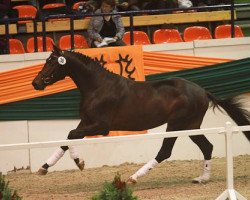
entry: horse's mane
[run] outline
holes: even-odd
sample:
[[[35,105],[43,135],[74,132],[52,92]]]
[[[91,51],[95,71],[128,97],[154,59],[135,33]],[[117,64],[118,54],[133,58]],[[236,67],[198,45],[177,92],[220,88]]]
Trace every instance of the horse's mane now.
[[[71,51],[67,51],[68,54],[73,57],[79,61],[80,66],[84,67],[86,69],[87,66],[87,69],[92,71],[95,72],[107,72],[109,74],[114,74],[114,73],[110,71],[103,66],[102,66],[100,62],[88,56],[78,52]]]

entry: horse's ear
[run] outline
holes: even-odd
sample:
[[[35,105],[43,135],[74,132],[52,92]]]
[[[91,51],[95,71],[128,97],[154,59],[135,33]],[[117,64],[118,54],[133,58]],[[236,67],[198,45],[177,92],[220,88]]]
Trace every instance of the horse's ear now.
[[[58,55],[62,55],[62,50],[60,48],[53,44],[53,49],[54,53]]]

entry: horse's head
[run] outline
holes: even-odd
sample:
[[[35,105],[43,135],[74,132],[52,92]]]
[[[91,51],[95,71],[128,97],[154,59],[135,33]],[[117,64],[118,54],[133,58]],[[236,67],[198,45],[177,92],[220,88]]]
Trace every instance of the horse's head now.
[[[66,63],[67,62],[65,56],[64,58],[64,54],[58,47],[54,46],[54,48],[51,54],[47,59],[42,69],[35,78],[32,83],[33,87],[37,90],[41,90],[45,89],[45,87],[54,83],[60,80],[64,79],[67,74]]]

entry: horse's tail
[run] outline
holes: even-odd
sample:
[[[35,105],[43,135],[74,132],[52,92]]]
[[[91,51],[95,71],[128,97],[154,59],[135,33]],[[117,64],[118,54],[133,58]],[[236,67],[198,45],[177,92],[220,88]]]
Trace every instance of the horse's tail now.
[[[238,126],[250,125],[250,112],[243,108],[242,109],[242,104],[238,101],[241,99],[235,97],[222,100],[216,99],[212,94],[207,92],[207,95],[209,99],[212,103],[213,109],[216,107],[217,108],[221,111],[222,111],[219,107],[219,106],[223,108],[227,113],[235,122]],[[250,131],[243,131],[244,134],[250,143]]]

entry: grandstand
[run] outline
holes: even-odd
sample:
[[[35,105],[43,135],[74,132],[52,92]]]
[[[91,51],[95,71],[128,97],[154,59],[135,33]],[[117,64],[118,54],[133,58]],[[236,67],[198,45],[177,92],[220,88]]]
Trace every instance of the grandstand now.
[[[2,20],[0,27],[0,35],[6,35],[6,39],[11,39],[20,40],[19,44],[14,46],[7,42],[7,47],[15,48],[6,51],[12,53],[18,53],[23,51],[16,48],[24,49],[26,53],[30,52],[28,45],[28,40],[33,37],[35,38],[34,45],[34,51],[47,51],[46,45],[41,42],[36,42],[36,37],[45,37],[51,38],[54,43],[58,45],[61,38],[65,35],[71,34],[82,35],[87,40],[86,30],[88,26],[89,20],[88,16],[77,13],[76,4],[70,7],[65,4],[50,4],[44,7],[40,8],[37,2],[30,5],[17,5],[13,0],[12,9],[17,18],[10,19],[10,24],[6,25],[7,20]],[[159,10],[153,13],[149,11],[140,13],[133,17],[133,29],[131,26],[131,18],[124,16],[122,19],[127,31],[133,30],[138,31],[144,31],[147,35],[151,44],[155,43],[154,38],[154,33],[160,29],[175,29],[180,33],[181,39],[185,41],[184,36],[185,29],[191,26],[203,26],[208,28],[211,35],[211,39],[215,37],[215,30],[218,25],[229,24],[232,16],[230,10],[230,5],[224,7],[200,8],[194,8],[183,10],[176,10],[181,12],[173,11],[173,14],[163,14],[165,13],[169,13],[169,9]],[[234,23],[241,30],[242,34],[241,37],[250,35],[249,11],[250,7],[249,5],[238,4],[239,6],[236,4],[235,8]],[[50,17],[44,21],[44,25],[42,22],[42,18],[50,16]],[[161,43],[172,41],[172,38],[165,41],[161,40]],[[69,15],[74,19],[71,24],[69,19]],[[17,4],[23,4],[23,2],[30,3],[29,1],[23,1]],[[204,36],[198,36],[199,40]],[[244,3],[248,1],[239,1]],[[74,37],[72,37],[72,41],[74,42]],[[234,36],[238,37],[238,33]],[[166,38],[170,38],[167,34]],[[21,18],[25,19],[27,20],[21,20]],[[41,46],[36,47],[37,44]],[[145,13],[149,13],[146,16]],[[73,43],[71,47],[74,47]],[[23,47],[21,47],[20,42]]]

